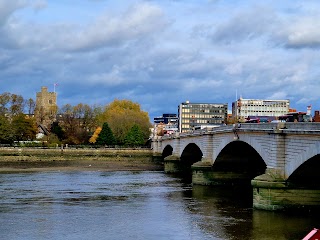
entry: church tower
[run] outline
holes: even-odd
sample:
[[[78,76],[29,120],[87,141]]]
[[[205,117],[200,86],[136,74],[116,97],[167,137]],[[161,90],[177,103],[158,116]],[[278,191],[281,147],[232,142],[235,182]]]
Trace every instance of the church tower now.
[[[38,125],[41,124],[45,126],[46,128],[50,128],[50,125],[56,120],[57,108],[58,110],[57,103],[57,96],[56,92],[48,92],[48,88],[46,87],[41,87],[41,92],[37,92],[36,97],[35,117]]]

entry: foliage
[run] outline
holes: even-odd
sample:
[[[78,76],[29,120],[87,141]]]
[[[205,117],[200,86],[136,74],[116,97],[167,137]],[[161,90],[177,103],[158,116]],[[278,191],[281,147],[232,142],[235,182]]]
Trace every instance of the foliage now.
[[[99,139],[98,143],[100,144],[141,145],[149,136],[151,126],[148,113],[141,110],[140,105],[129,100],[115,100],[103,108],[99,106],[90,106],[86,104],[80,103],[74,106],[67,104],[60,109],[56,117],[57,106],[49,111],[51,115],[40,107],[36,110],[36,105],[33,99],[24,100],[22,96],[5,92],[0,95],[0,143],[12,143],[15,141],[23,141],[34,140],[37,132],[36,120],[40,123],[47,119],[53,121],[57,119],[51,126],[49,135],[46,140],[53,142],[59,142],[71,144],[81,144],[94,143]],[[109,129],[107,133],[103,133],[103,127],[97,127],[103,125]],[[31,117],[33,114],[37,114],[37,119]],[[23,114],[24,109],[28,115]],[[108,127],[103,124],[107,123]]]
[[[143,133],[140,127],[136,124],[130,129],[130,130],[127,134],[125,138],[125,145],[130,146],[137,146],[144,145],[145,141]]]
[[[29,141],[35,139],[37,133],[37,129],[36,125],[35,120],[31,118],[27,118],[24,114],[21,113],[21,114],[14,116],[12,120],[11,127],[12,132],[16,141]]]
[[[14,139],[13,133],[12,133],[11,129],[11,125],[9,121],[5,116],[1,115],[0,116],[0,143],[13,143]]]
[[[100,133],[102,129],[101,127],[98,127],[95,131],[94,133],[89,140],[89,142],[94,144],[95,142],[96,144],[96,138],[97,140],[98,136]]]
[[[57,135],[53,133],[50,133],[50,134],[47,139],[48,139],[48,143],[51,144],[60,144],[61,142],[61,141]]]
[[[98,136],[96,140],[96,144],[99,145],[113,145],[117,142],[116,141],[112,132],[112,131],[109,126],[107,122],[105,122],[102,127],[102,129]]]
[[[26,100],[25,104],[27,109],[27,112],[29,115],[34,114],[35,110],[35,105],[36,105],[34,100],[32,98],[28,98],[30,99]]]
[[[149,118],[148,113],[141,110],[140,105],[129,100],[117,100],[117,99],[108,105],[107,105],[103,113],[99,116],[99,120],[100,124],[107,121],[116,139],[119,144],[125,144],[125,138],[130,130],[135,125],[139,126],[143,134],[144,139],[147,139],[149,137],[151,124]]]
[[[81,144],[88,143],[90,137],[97,126],[96,119],[97,114],[101,112],[98,107],[90,107],[89,105],[80,103],[79,105],[73,106],[69,104],[64,105],[61,109],[59,114],[60,118],[61,126],[64,132],[65,132],[65,136],[64,143],[73,144]]]
[[[51,126],[51,127],[50,131],[52,135],[53,134],[60,140],[58,141],[62,141],[65,137],[65,133],[62,128],[59,124],[59,122],[55,121],[57,122],[53,122]]]
[[[13,94],[6,92],[1,94],[0,95],[0,114],[6,116],[10,116],[18,115],[22,113],[25,105],[25,102],[22,96],[20,95]]]

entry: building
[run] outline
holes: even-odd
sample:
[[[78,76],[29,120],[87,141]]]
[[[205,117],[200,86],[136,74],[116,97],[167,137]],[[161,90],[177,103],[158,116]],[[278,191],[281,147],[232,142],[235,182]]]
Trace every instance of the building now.
[[[154,119],[154,123],[157,124],[163,123],[166,124],[178,124],[178,119],[177,114],[170,114],[166,113],[168,114],[164,114],[160,117],[155,117]]]
[[[313,121],[316,122],[320,122],[320,111],[318,110],[317,109],[314,113]]]
[[[170,114],[166,113],[168,114],[164,114],[160,117],[155,117],[154,120],[154,135],[161,136],[168,134],[172,134],[176,132],[178,132],[178,119],[177,114]]]
[[[186,132],[194,130],[200,128],[210,127],[214,127],[218,126],[227,122],[228,107],[227,103],[222,104],[216,103],[191,103],[188,101],[182,103],[178,106],[179,126],[179,132]]]
[[[243,122],[251,116],[260,117],[275,117],[273,118],[287,114],[289,111],[289,104],[290,104],[289,100],[267,100],[249,99],[245,99],[239,98],[238,100],[232,103],[232,112],[233,118],[237,121]]]
[[[37,92],[36,97],[35,116],[37,124],[40,125],[40,124],[46,127],[47,128],[49,128],[52,123],[56,120],[57,108],[58,110],[57,103],[57,96],[55,92],[48,92],[48,91],[47,87],[41,87],[41,92]]]

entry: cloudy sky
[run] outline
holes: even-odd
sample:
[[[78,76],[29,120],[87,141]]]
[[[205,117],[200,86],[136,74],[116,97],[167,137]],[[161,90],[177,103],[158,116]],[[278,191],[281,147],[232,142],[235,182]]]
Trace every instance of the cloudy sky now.
[[[59,83],[55,89],[58,94],[58,105],[85,103],[92,105],[105,105],[116,99],[128,99],[140,104],[143,110],[147,111],[151,119],[164,113],[177,113],[177,106],[186,100],[199,103],[229,103],[229,110],[236,97],[259,99],[289,99],[291,107],[301,111],[306,111],[306,106],[312,104],[312,110],[320,110],[320,0],[266,0],[262,1],[246,0],[116,0],[0,0],[0,93],[7,92],[19,94],[26,98],[34,98],[43,85],[54,91],[53,83]]]

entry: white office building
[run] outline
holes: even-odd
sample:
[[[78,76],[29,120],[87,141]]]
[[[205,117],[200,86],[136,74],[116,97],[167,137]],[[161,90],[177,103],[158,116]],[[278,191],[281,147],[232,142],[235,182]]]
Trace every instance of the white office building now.
[[[284,115],[288,113],[289,111],[289,107],[290,103],[289,100],[267,100],[249,99],[245,99],[239,98],[238,100],[232,103],[232,116],[235,120],[240,121],[245,121],[249,116],[253,116],[260,117],[258,116],[271,117],[276,117]]]

